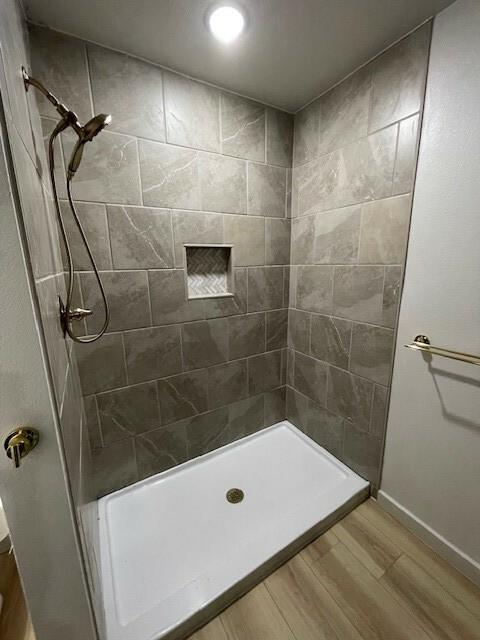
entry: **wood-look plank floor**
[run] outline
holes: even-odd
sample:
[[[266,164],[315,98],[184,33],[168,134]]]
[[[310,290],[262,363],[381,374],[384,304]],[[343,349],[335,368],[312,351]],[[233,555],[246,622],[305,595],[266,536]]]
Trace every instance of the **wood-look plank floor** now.
[[[368,500],[200,630],[191,636],[189,640],[480,640],[480,589],[449,565],[378,506],[374,500]]]

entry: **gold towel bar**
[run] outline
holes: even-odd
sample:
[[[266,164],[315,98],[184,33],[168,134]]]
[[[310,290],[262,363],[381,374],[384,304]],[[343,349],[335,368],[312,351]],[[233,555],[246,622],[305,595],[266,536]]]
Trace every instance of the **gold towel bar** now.
[[[444,348],[431,345],[429,338],[424,335],[417,335],[412,343],[404,346],[408,348],[422,351],[433,355],[437,355],[464,362],[480,366],[480,356],[455,351]]]

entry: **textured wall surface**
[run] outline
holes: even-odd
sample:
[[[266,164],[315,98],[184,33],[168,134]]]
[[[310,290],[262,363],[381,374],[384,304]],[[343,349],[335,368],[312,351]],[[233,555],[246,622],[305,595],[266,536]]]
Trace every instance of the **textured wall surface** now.
[[[285,415],[285,384],[290,247],[289,190],[294,120],[289,115],[161,69],[154,65],[38,27],[31,27],[32,62],[35,75],[84,120],[99,112],[112,113],[113,123],[86,148],[73,188],[80,216],[102,273],[111,309],[109,332],[95,344],[78,347],[77,354],[95,466],[98,495],[105,494],[281,420]],[[232,244],[235,297],[187,301],[183,243]],[[102,310],[94,276],[71,221],[67,219],[80,276],[76,287],[78,303],[96,311],[82,330],[90,335],[102,324]],[[45,135],[53,128],[54,114],[48,102],[38,101]],[[73,140],[66,134],[62,141],[64,158],[69,158]],[[59,152],[57,164],[62,169],[63,157]]]
[[[290,296],[287,379],[287,417],[310,436],[378,487],[382,453],[398,305],[401,291],[411,207],[411,195],[416,163],[418,126],[422,110],[431,25],[425,25],[304,109],[296,116],[292,208],[292,275]]]

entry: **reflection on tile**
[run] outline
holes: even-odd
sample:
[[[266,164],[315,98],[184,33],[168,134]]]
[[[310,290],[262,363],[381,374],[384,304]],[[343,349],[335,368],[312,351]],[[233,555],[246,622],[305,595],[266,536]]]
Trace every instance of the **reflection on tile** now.
[[[295,354],[294,365],[294,383],[295,389],[313,400],[322,406],[326,406],[327,380],[327,374],[328,368],[326,364],[299,352]]]
[[[171,214],[168,210],[134,207],[107,206],[107,208],[114,269],[160,269],[173,267],[173,254],[171,220]]]
[[[148,272],[148,278],[152,309],[153,325],[160,325],[202,319],[204,315],[203,300],[187,300],[185,274],[183,270],[152,270]]]
[[[228,320],[229,342],[229,359],[235,359],[244,357],[265,351],[265,313],[254,313],[230,317]]]
[[[219,93],[217,89],[207,85],[170,72],[165,72],[164,76],[167,137],[169,143],[210,151],[220,152],[219,117]]]
[[[95,395],[83,397],[85,415],[88,432],[89,441],[91,449],[95,449],[103,446],[102,438],[100,430],[96,399]]]
[[[247,159],[261,161],[265,161],[265,107],[260,103],[249,100],[233,94],[222,93],[221,98],[221,119],[222,125],[221,129],[222,153]]]
[[[368,203],[362,207],[361,238],[359,256],[359,263],[384,264],[399,264],[404,262],[407,242],[410,217],[411,201],[410,195],[407,195]]]
[[[393,344],[394,334],[392,330],[369,325],[357,324],[355,323],[353,327],[350,366],[352,372],[385,385],[389,384],[390,379],[393,349]]]
[[[314,215],[315,225],[315,240],[313,261],[318,264],[338,264],[353,263],[357,262],[360,233],[360,207],[350,207],[331,212]]]
[[[141,191],[138,170],[138,159],[137,140],[130,136],[102,131],[90,145],[86,147],[82,157],[82,162],[75,176],[72,190],[75,198],[81,200],[125,204],[141,204]],[[63,145],[65,165],[68,165],[76,140],[76,134],[64,134]]]
[[[351,421],[356,423],[358,427],[368,431],[370,421],[370,412],[374,384],[369,381],[339,369],[330,366],[329,372],[327,408],[337,414]]]
[[[192,243],[203,244],[221,244],[223,241],[223,217],[219,214],[190,211],[174,211],[172,215],[174,239],[175,267],[183,268],[185,265],[185,251],[184,244]]]
[[[266,226],[265,232],[266,236],[265,251],[266,249],[266,264],[275,265],[286,264],[290,264],[290,220],[278,219],[267,219],[265,220]]]
[[[271,311],[266,313],[266,350],[269,351],[275,349],[283,348],[287,346],[288,313],[287,309]]]
[[[198,152],[193,150],[181,148],[163,144],[140,140],[139,149],[140,171],[144,204],[148,206],[168,207],[182,209],[200,209],[200,193],[198,171]]]
[[[319,98],[295,115],[294,158],[294,166],[300,166],[318,156],[319,152],[320,138],[320,131],[321,121],[320,116],[321,104]]]
[[[166,426],[143,434],[135,439],[136,458],[137,462],[139,480],[149,477],[184,462],[188,459],[186,430],[185,425],[180,423]]]
[[[162,425],[168,424],[190,416],[208,411],[208,401],[207,370],[199,370],[162,379],[157,382],[160,407],[161,421]]]
[[[261,218],[230,215],[224,216],[225,236],[225,242],[229,244],[233,244],[233,250],[234,262],[236,266],[256,266],[265,264],[265,219]]]
[[[208,369],[208,386],[209,408],[214,409],[240,400],[248,395],[247,374],[247,360],[234,361],[212,367]]]
[[[313,257],[315,234],[314,230],[315,216],[311,215],[299,218],[292,220],[292,241],[291,245],[292,253],[291,263],[294,265],[308,264],[313,262]]]
[[[352,325],[350,321],[327,316],[312,314],[311,323],[311,354],[319,359],[345,369],[348,369],[350,349],[350,345]]]
[[[418,132],[419,116],[415,115],[399,123],[399,132],[393,184],[393,194],[406,193],[412,191],[415,174],[417,155],[417,148]]]
[[[95,113],[110,113],[112,117],[111,130],[135,136],[161,141],[165,141],[165,133],[163,103],[162,71],[156,66],[112,50],[92,45],[87,45],[93,100]]]
[[[94,470],[94,481],[97,497],[101,497],[137,481],[137,471],[135,459],[134,444],[133,437],[113,443],[109,446],[92,451],[92,455]]]
[[[273,351],[248,358],[248,389],[249,395],[253,395],[277,388],[282,385],[282,351]]]
[[[112,268],[112,261],[110,253],[110,244],[105,205],[93,203],[76,203],[75,207],[81,224],[86,236],[98,269],[107,270]],[[92,265],[79,231],[72,214],[68,202],[60,202],[61,211],[71,249],[73,261],[77,270],[92,271]]]
[[[255,267],[248,270],[248,312],[282,308],[283,306],[283,267]]]
[[[155,383],[141,384],[100,394],[97,397],[99,416],[104,445],[107,446],[116,441],[122,440],[143,432],[156,428],[160,425],[160,420]]]
[[[288,314],[288,346],[298,351],[305,353],[310,353],[310,314],[303,311],[293,309],[289,309]]]
[[[228,323],[226,319],[215,319],[201,322],[194,322],[182,325],[182,344],[185,370],[207,367],[215,364],[227,361],[228,353]]]
[[[109,331],[115,331],[147,326],[151,326],[148,291],[147,271],[114,271],[112,272],[101,272],[100,277],[105,290],[110,312]],[[91,272],[82,272],[80,278],[84,305],[93,311],[93,315],[89,316],[87,320],[87,330],[92,334],[103,326],[105,312],[99,286],[95,274]]]
[[[126,385],[126,377],[122,337],[121,334],[106,334],[98,341],[87,344],[77,345],[75,351],[78,363],[83,395],[87,395]]]
[[[402,283],[403,268],[400,266],[387,266],[385,269],[385,277],[383,291],[383,314],[382,316],[383,320],[382,324],[394,328],[396,320],[400,298]]]
[[[199,168],[202,209],[207,211],[246,214],[246,165],[245,161],[224,156],[209,154],[201,154]]]
[[[286,175],[286,171],[283,167],[278,167],[262,164],[248,163],[248,214],[283,218],[285,215]]]
[[[335,268],[333,302],[334,314],[355,320],[380,324],[383,318],[383,285],[384,269],[380,266],[339,266]]]
[[[181,372],[182,368],[180,326],[167,326],[163,327],[156,327],[124,332],[125,353],[128,379],[131,384],[159,378]]]
[[[332,310],[332,297],[333,267],[329,266],[300,266],[296,268],[297,273],[296,280],[296,306],[301,309],[321,313],[330,313]]]
[[[292,167],[293,142],[294,122],[294,115],[282,111],[267,107],[267,124],[266,159],[267,163],[287,167]]]
[[[374,131],[415,113],[421,108],[426,73],[428,49],[430,37],[430,24],[426,24],[404,39],[381,55],[372,65],[373,75],[373,94],[369,130]]]

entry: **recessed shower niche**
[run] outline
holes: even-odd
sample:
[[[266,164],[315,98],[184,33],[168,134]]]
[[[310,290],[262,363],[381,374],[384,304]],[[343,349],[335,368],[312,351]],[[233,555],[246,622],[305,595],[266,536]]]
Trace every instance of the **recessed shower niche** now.
[[[234,296],[232,270],[232,255],[233,249],[232,245],[185,244],[187,270],[186,271],[188,298],[192,299],[205,298],[230,297]]]

